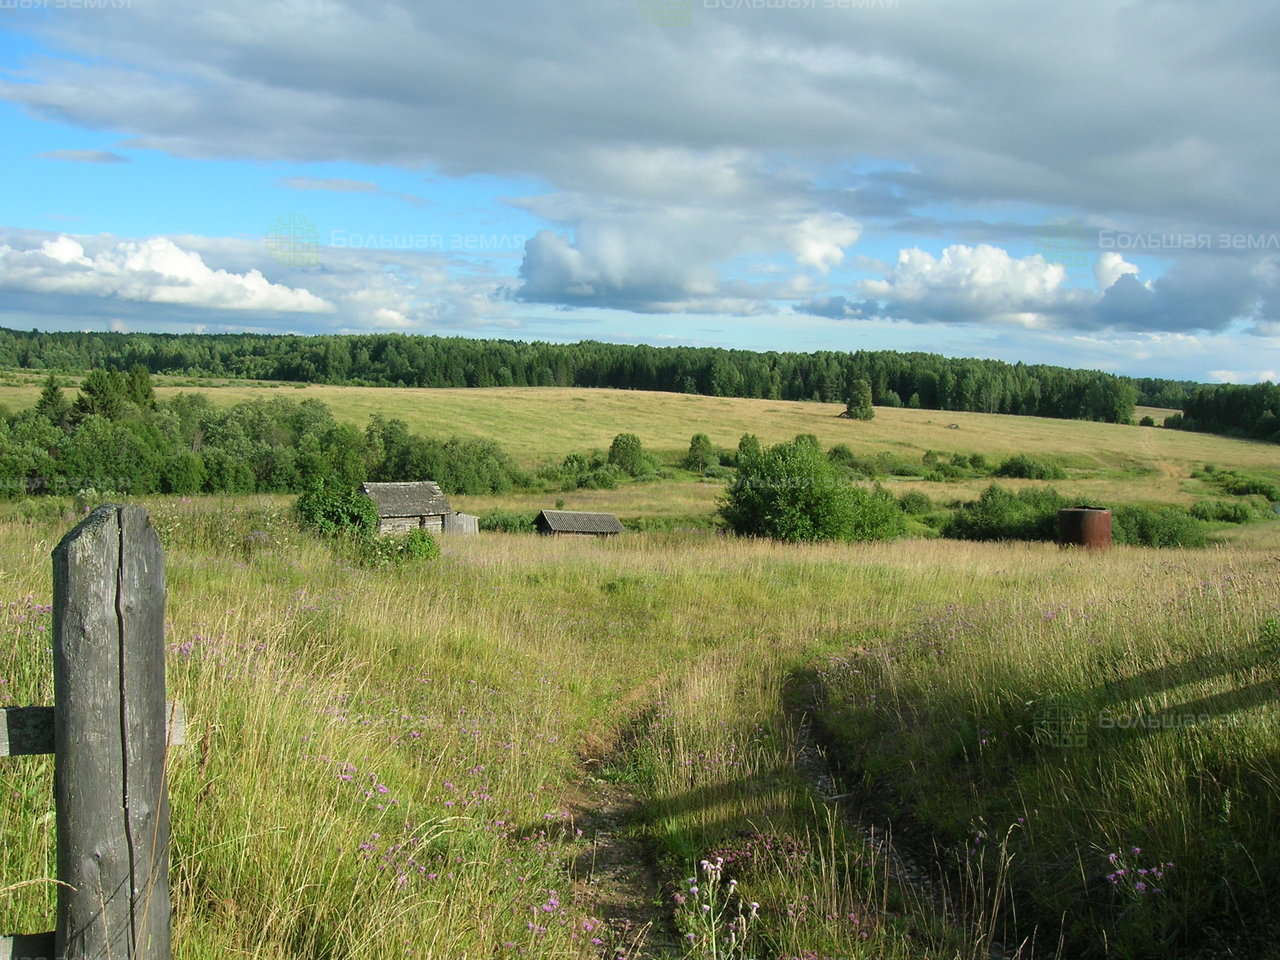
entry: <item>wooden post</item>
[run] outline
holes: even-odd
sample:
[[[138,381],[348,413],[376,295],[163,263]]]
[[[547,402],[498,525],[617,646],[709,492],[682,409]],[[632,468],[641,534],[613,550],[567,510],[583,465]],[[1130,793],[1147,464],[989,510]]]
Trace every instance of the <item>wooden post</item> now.
[[[170,903],[168,883],[169,810],[165,780],[166,732],[164,657],[164,552],[143,508],[111,505],[98,508],[61,541],[53,553],[54,578],[55,790],[59,887],[55,955],[60,960],[170,960]]]

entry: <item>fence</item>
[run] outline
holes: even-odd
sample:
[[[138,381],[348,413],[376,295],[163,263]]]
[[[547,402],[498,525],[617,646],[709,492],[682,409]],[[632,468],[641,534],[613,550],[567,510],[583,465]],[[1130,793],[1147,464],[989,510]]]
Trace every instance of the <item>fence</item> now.
[[[0,756],[55,754],[54,788],[57,835],[57,914],[55,932],[0,938],[0,960],[170,960],[169,810],[165,777],[168,746],[183,742],[181,707],[165,702],[164,639],[165,580],[163,551],[145,509],[103,505],[67,534],[53,552],[54,603],[53,607],[54,707],[5,707],[0,733]]]

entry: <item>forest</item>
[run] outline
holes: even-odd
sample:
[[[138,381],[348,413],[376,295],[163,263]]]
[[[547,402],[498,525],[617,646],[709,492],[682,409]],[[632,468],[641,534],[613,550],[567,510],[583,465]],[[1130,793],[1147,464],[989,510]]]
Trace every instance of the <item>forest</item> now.
[[[142,494],[291,492],[329,485],[346,490],[365,480],[397,480],[408,476],[437,478],[449,492],[502,492],[527,479],[496,443],[470,438],[434,439],[411,433],[402,421],[374,416],[364,431],[336,421],[328,407],[318,400],[256,399],[219,409],[197,392],[157,401],[147,370],[139,366],[126,373],[98,368],[91,372],[72,401],[51,373],[34,408],[0,419],[0,493],[11,498],[35,494],[75,494],[81,490]]]
[[[587,341],[569,344],[395,335],[294,336],[44,332],[0,329],[0,367],[72,372],[103,368],[127,371],[139,365],[152,374],[256,379],[366,386],[445,387],[560,386],[670,391],[718,396],[844,402],[858,379],[868,380],[875,404],[1128,423],[1141,396],[1134,381],[1106,373],[981,359],[959,359],[919,352],[872,351],[799,353],[615,344]],[[1151,380],[1154,390],[1179,391],[1180,383]]]

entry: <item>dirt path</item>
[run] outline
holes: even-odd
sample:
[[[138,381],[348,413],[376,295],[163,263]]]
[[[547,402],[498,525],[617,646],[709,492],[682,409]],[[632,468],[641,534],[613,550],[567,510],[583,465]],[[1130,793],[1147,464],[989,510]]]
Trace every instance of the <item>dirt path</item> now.
[[[568,802],[577,828],[582,830],[588,846],[572,865],[575,901],[604,924],[593,936],[601,940],[600,955],[607,960],[663,960],[682,956],[669,905],[664,900],[661,879],[651,850],[640,829],[641,802],[631,788],[588,776]]]

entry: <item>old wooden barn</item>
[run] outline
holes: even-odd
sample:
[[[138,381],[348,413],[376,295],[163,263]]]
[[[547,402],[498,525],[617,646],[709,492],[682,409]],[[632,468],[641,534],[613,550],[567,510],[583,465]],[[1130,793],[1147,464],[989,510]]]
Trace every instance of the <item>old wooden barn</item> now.
[[[360,490],[374,502],[379,516],[378,534],[402,533],[420,529],[433,533],[443,533],[446,527],[446,520],[453,512],[446,497],[438,485],[431,481],[364,483]]]
[[[552,510],[542,510],[535,520],[535,526],[538,532],[544,535],[561,536],[610,536],[622,533],[624,528],[616,516],[611,514]]]

